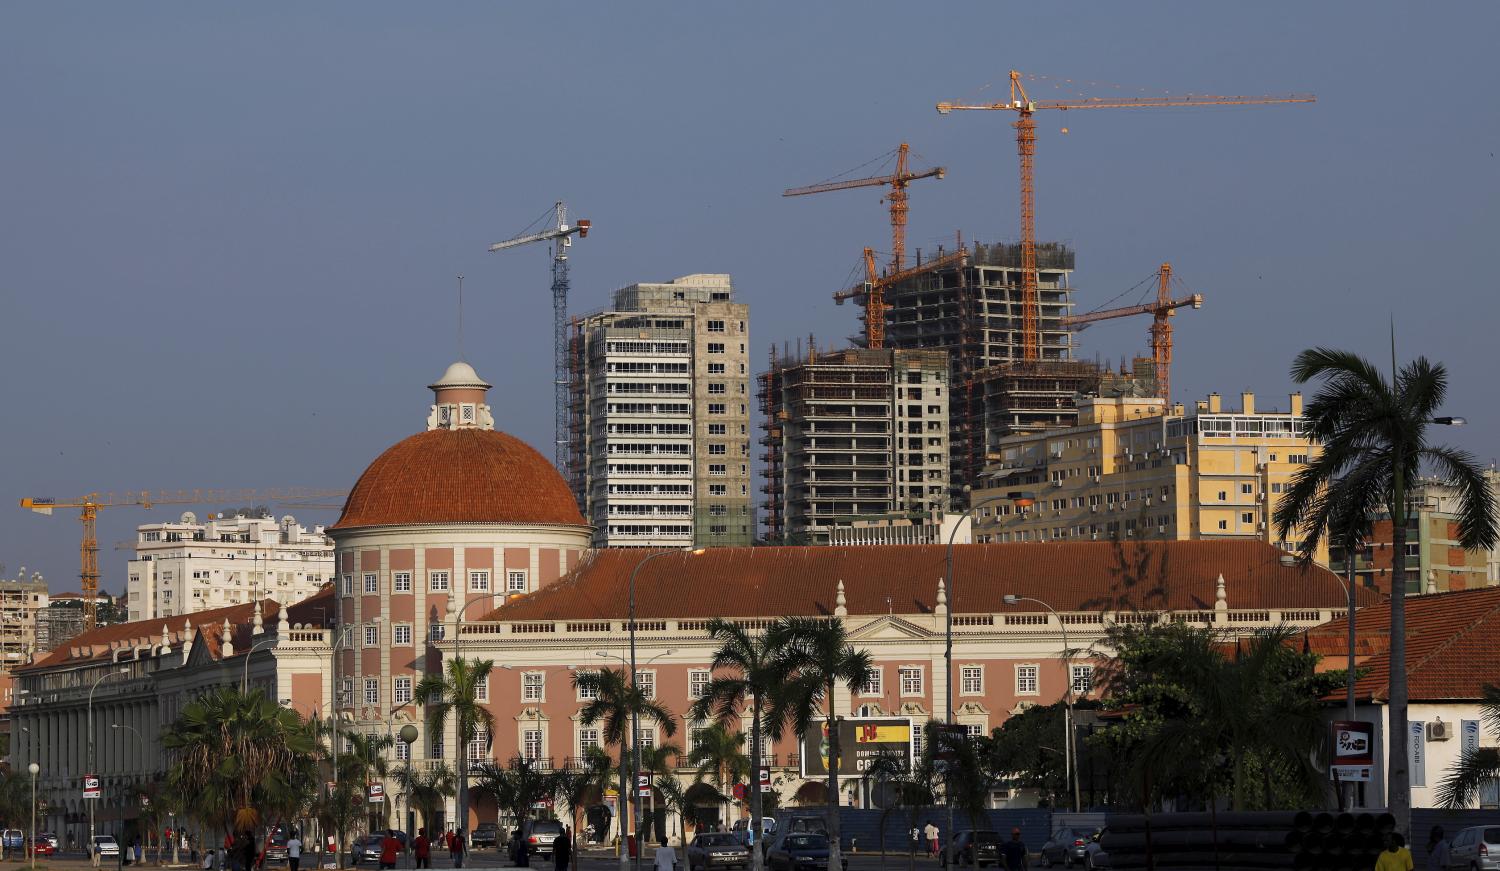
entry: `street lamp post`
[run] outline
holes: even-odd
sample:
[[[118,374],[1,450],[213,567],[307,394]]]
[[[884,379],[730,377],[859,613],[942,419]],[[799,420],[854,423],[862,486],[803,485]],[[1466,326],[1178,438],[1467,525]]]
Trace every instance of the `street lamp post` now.
[[[123,828],[125,804],[128,799],[129,791],[123,791],[121,799],[117,824],[117,839],[121,852],[126,848],[123,839]],[[137,738],[140,743],[143,767],[147,751],[144,736],[135,728],[126,724],[111,724],[111,729],[123,729],[132,732]],[[123,868],[123,851],[119,857],[119,867]]]
[[[85,776],[92,776],[97,778],[94,731],[92,709],[92,701],[94,692],[100,683],[112,677],[125,676],[129,672],[128,668],[121,668],[115,671],[106,672],[94,681],[88,694],[87,711],[88,739],[88,771]],[[96,799],[90,799],[89,804],[89,842],[88,846],[91,851],[95,850],[95,807]]]
[[[278,638],[272,637],[257,642],[247,651],[244,663],[240,690],[242,694],[248,692],[248,672],[251,660],[255,651],[268,644],[277,642]]]
[[[1057,619],[1061,631],[1064,648],[1062,655],[1065,683],[1065,740],[1066,778],[1072,781],[1073,806],[1075,813],[1081,808],[1081,789],[1077,771],[1076,742],[1072,723],[1073,717],[1073,685],[1069,655],[1070,649],[1066,632],[1066,626],[1060,614],[1048,603],[1034,598],[1008,594],[1003,597],[1005,605],[1015,605],[1022,601],[1026,601],[1041,605]]]
[[[31,860],[31,868],[35,871],[36,863],[36,781],[41,767],[33,760],[28,766],[28,771],[31,777],[31,836],[30,840]]]
[[[642,846],[639,842],[639,791],[637,785],[633,783],[629,786],[635,794],[635,801],[637,820],[637,860]],[[595,655],[599,657],[613,659],[627,666],[631,664],[623,657],[603,651],[596,651]],[[646,661],[645,667],[648,667],[659,659],[676,653],[678,649],[674,648],[657,654]],[[621,767],[621,778],[622,789],[627,779],[625,750],[622,746]],[[620,800],[621,840],[624,841],[625,830],[624,821],[624,797],[622,793]],[[633,776],[639,776],[640,760],[639,747],[636,747]],[[628,859],[628,850],[621,850],[622,868]]]
[[[458,718],[455,716],[456,760],[460,760],[458,767],[457,823],[455,827],[460,834],[468,827],[468,777],[471,761],[467,757],[467,748],[465,738],[459,727]],[[455,619],[455,634],[454,643],[455,659],[462,659],[463,631],[463,623],[464,615],[469,608],[477,604],[486,604],[491,608],[495,608],[494,593],[492,592],[466,602],[457,612]],[[466,588],[455,581],[454,596],[468,595],[462,591]]]
[[[637,693],[636,652],[636,579],[642,568],[655,559],[674,554],[684,554],[679,550],[664,550],[647,556],[636,564],[629,577],[628,608],[629,659],[632,697]],[[633,782],[630,786],[632,793],[632,811],[636,840],[635,871],[640,870],[642,848],[640,818],[641,809],[640,790]],[[641,762],[639,723],[639,711],[633,708],[631,716],[634,776],[639,777]],[[695,549],[690,554],[695,555],[703,554],[703,549]],[[622,853],[622,869],[625,865],[626,854]]]

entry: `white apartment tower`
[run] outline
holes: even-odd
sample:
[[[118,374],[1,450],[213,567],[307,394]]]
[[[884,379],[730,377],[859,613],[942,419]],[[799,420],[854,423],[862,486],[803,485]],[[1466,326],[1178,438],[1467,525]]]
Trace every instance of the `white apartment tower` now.
[[[595,547],[678,547],[743,546],[753,543],[755,525],[750,494],[748,336],[748,305],[735,302],[729,274],[694,274],[658,284],[637,284],[615,291],[612,308],[575,320],[570,367],[572,396],[570,482],[582,512],[594,527]]]
[[[270,597],[290,604],[312,595],[333,578],[333,544],[320,525],[310,531],[290,516],[212,518],[201,524],[192,512],[184,512],[178,522],[147,524],[137,527],[136,557],[127,563],[128,608],[130,621],[192,613]]]

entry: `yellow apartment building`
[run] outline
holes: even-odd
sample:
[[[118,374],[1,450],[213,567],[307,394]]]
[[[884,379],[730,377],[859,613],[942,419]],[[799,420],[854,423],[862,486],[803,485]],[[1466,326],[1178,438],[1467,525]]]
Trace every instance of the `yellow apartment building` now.
[[[1272,517],[1282,494],[1290,489],[1292,478],[1321,448],[1305,438],[1301,393],[1290,395],[1288,410],[1258,410],[1253,392],[1240,394],[1240,409],[1225,409],[1218,393],[1196,402],[1190,414],[1181,403],[1167,409],[1160,398],[1108,397],[1080,399],[1078,426],[995,439],[986,449],[987,464],[969,503],[976,508],[975,542],[1141,539],[1156,540],[1257,539],[1291,550],[1299,543],[1276,538]],[[1317,562],[1327,566],[1326,547],[1317,554]]]

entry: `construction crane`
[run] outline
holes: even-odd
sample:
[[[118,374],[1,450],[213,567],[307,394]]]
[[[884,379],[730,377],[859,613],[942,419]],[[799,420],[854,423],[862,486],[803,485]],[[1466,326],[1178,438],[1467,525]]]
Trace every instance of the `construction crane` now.
[[[925,263],[907,269],[890,272],[883,276],[877,276],[873,249],[867,247],[863,250],[866,279],[862,284],[832,294],[836,304],[842,305],[847,299],[857,299],[864,307],[863,317],[866,339],[866,347],[873,349],[883,348],[885,331],[885,314],[884,289],[897,282],[921,273],[963,262],[968,254],[962,249],[930,260]]]
[[[1121,108],[1150,108],[1311,103],[1317,100],[1312,95],[1264,96],[1232,96],[1196,95],[1128,98],[1081,98],[1074,100],[1033,101],[1027,95],[1018,70],[1009,72],[1010,98],[1007,102],[987,104],[965,104],[941,102],[936,105],[937,111],[944,115],[957,110],[1002,110],[1016,113],[1015,129],[1020,166],[1020,207],[1022,271],[1023,360],[1030,362],[1039,358],[1037,270],[1036,257],[1034,166],[1036,144],[1036,128],[1033,114],[1040,110],[1057,110]]]
[[[569,290],[568,263],[568,250],[572,244],[572,236],[587,237],[592,222],[583,218],[573,225],[568,225],[566,205],[560,201],[555,203],[553,227],[541,232],[518,236],[489,246],[488,252],[496,252],[532,243],[545,241],[553,243],[552,290],[554,313],[554,419],[555,431],[554,463],[559,472],[567,475],[569,419],[568,402],[567,330],[568,326],[567,301]]]
[[[21,498],[19,507],[49,516],[57,509],[79,509],[83,530],[80,548],[81,569],[80,573],[81,589],[84,602],[84,631],[94,628],[96,621],[96,599],[100,575],[98,564],[97,517],[99,509],[129,506],[148,508],[168,504],[271,502],[295,504],[324,499],[348,497],[348,490],[319,490],[295,488],[276,490],[257,490],[253,489],[225,490],[131,491],[120,494],[95,492],[75,499],[63,500],[48,498]]]
[[[1154,302],[1133,306],[1103,310],[1062,318],[1063,326],[1071,328],[1082,327],[1097,321],[1149,313],[1153,315],[1153,321],[1149,334],[1157,386],[1166,405],[1170,407],[1170,373],[1172,357],[1172,327],[1170,319],[1178,308],[1189,307],[1195,309],[1202,308],[1203,296],[1197,293],[1175,299],[1171,297],[1172,265],[1165,261],[1158,271],[1158,294]]]
[[[909,144],[902,142],[898,148],[896,167],[892,174],[852,180],[825,183],[785,190],[782,196],[789,197],[875,186],[887,186],[891,189],[888,195],[892,240],[891,272],[898,272],[903,269],[905,257],[905,235],[907,222],[908,200],[907,188],[912,181],[932,177],[940,179],[945,176],[946,168],[936,167],[914,173],[908,170]]]

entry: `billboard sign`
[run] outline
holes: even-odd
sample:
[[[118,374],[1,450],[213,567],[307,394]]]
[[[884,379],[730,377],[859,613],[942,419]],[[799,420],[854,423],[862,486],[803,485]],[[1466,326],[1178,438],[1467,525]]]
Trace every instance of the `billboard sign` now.
[[[383,803],[384,799],[384,793],[383,784],[378,782],[371,782],[368,786],[368,801],[373,804]]]
[[[100,782],[98,776],[91,774],[86,774],[83,779],[83,799],[96,799],[100,798]]]
[[[768,792],[772,791],[772,784],[770,767],[762,766],[759,770],[759,774],[758,778],[759,784],[759,788],[761,792]]]
[[[1330,776],[1341,781],[1370,781],[1374,762],[1373,743],[1373,723],[1366,721],[1336,721],[1331,724],[1332,746]]]
[[[895,756],[901,759],[908,771],[911,765],[913,728],[911,719],[903,717],[879,717],[875,718],[848,718],[839,721],[840,764],[838,772],[840,776],[859,776],[879,757]],[[826,720],[816,724],[801,740],[800,753],[800,774],[805,778],[827,776],[829,750],[828,725]]]
[[[652,797],[652,792],[651,775],[642,773],[637,775],[637,792],[640,797]]]

